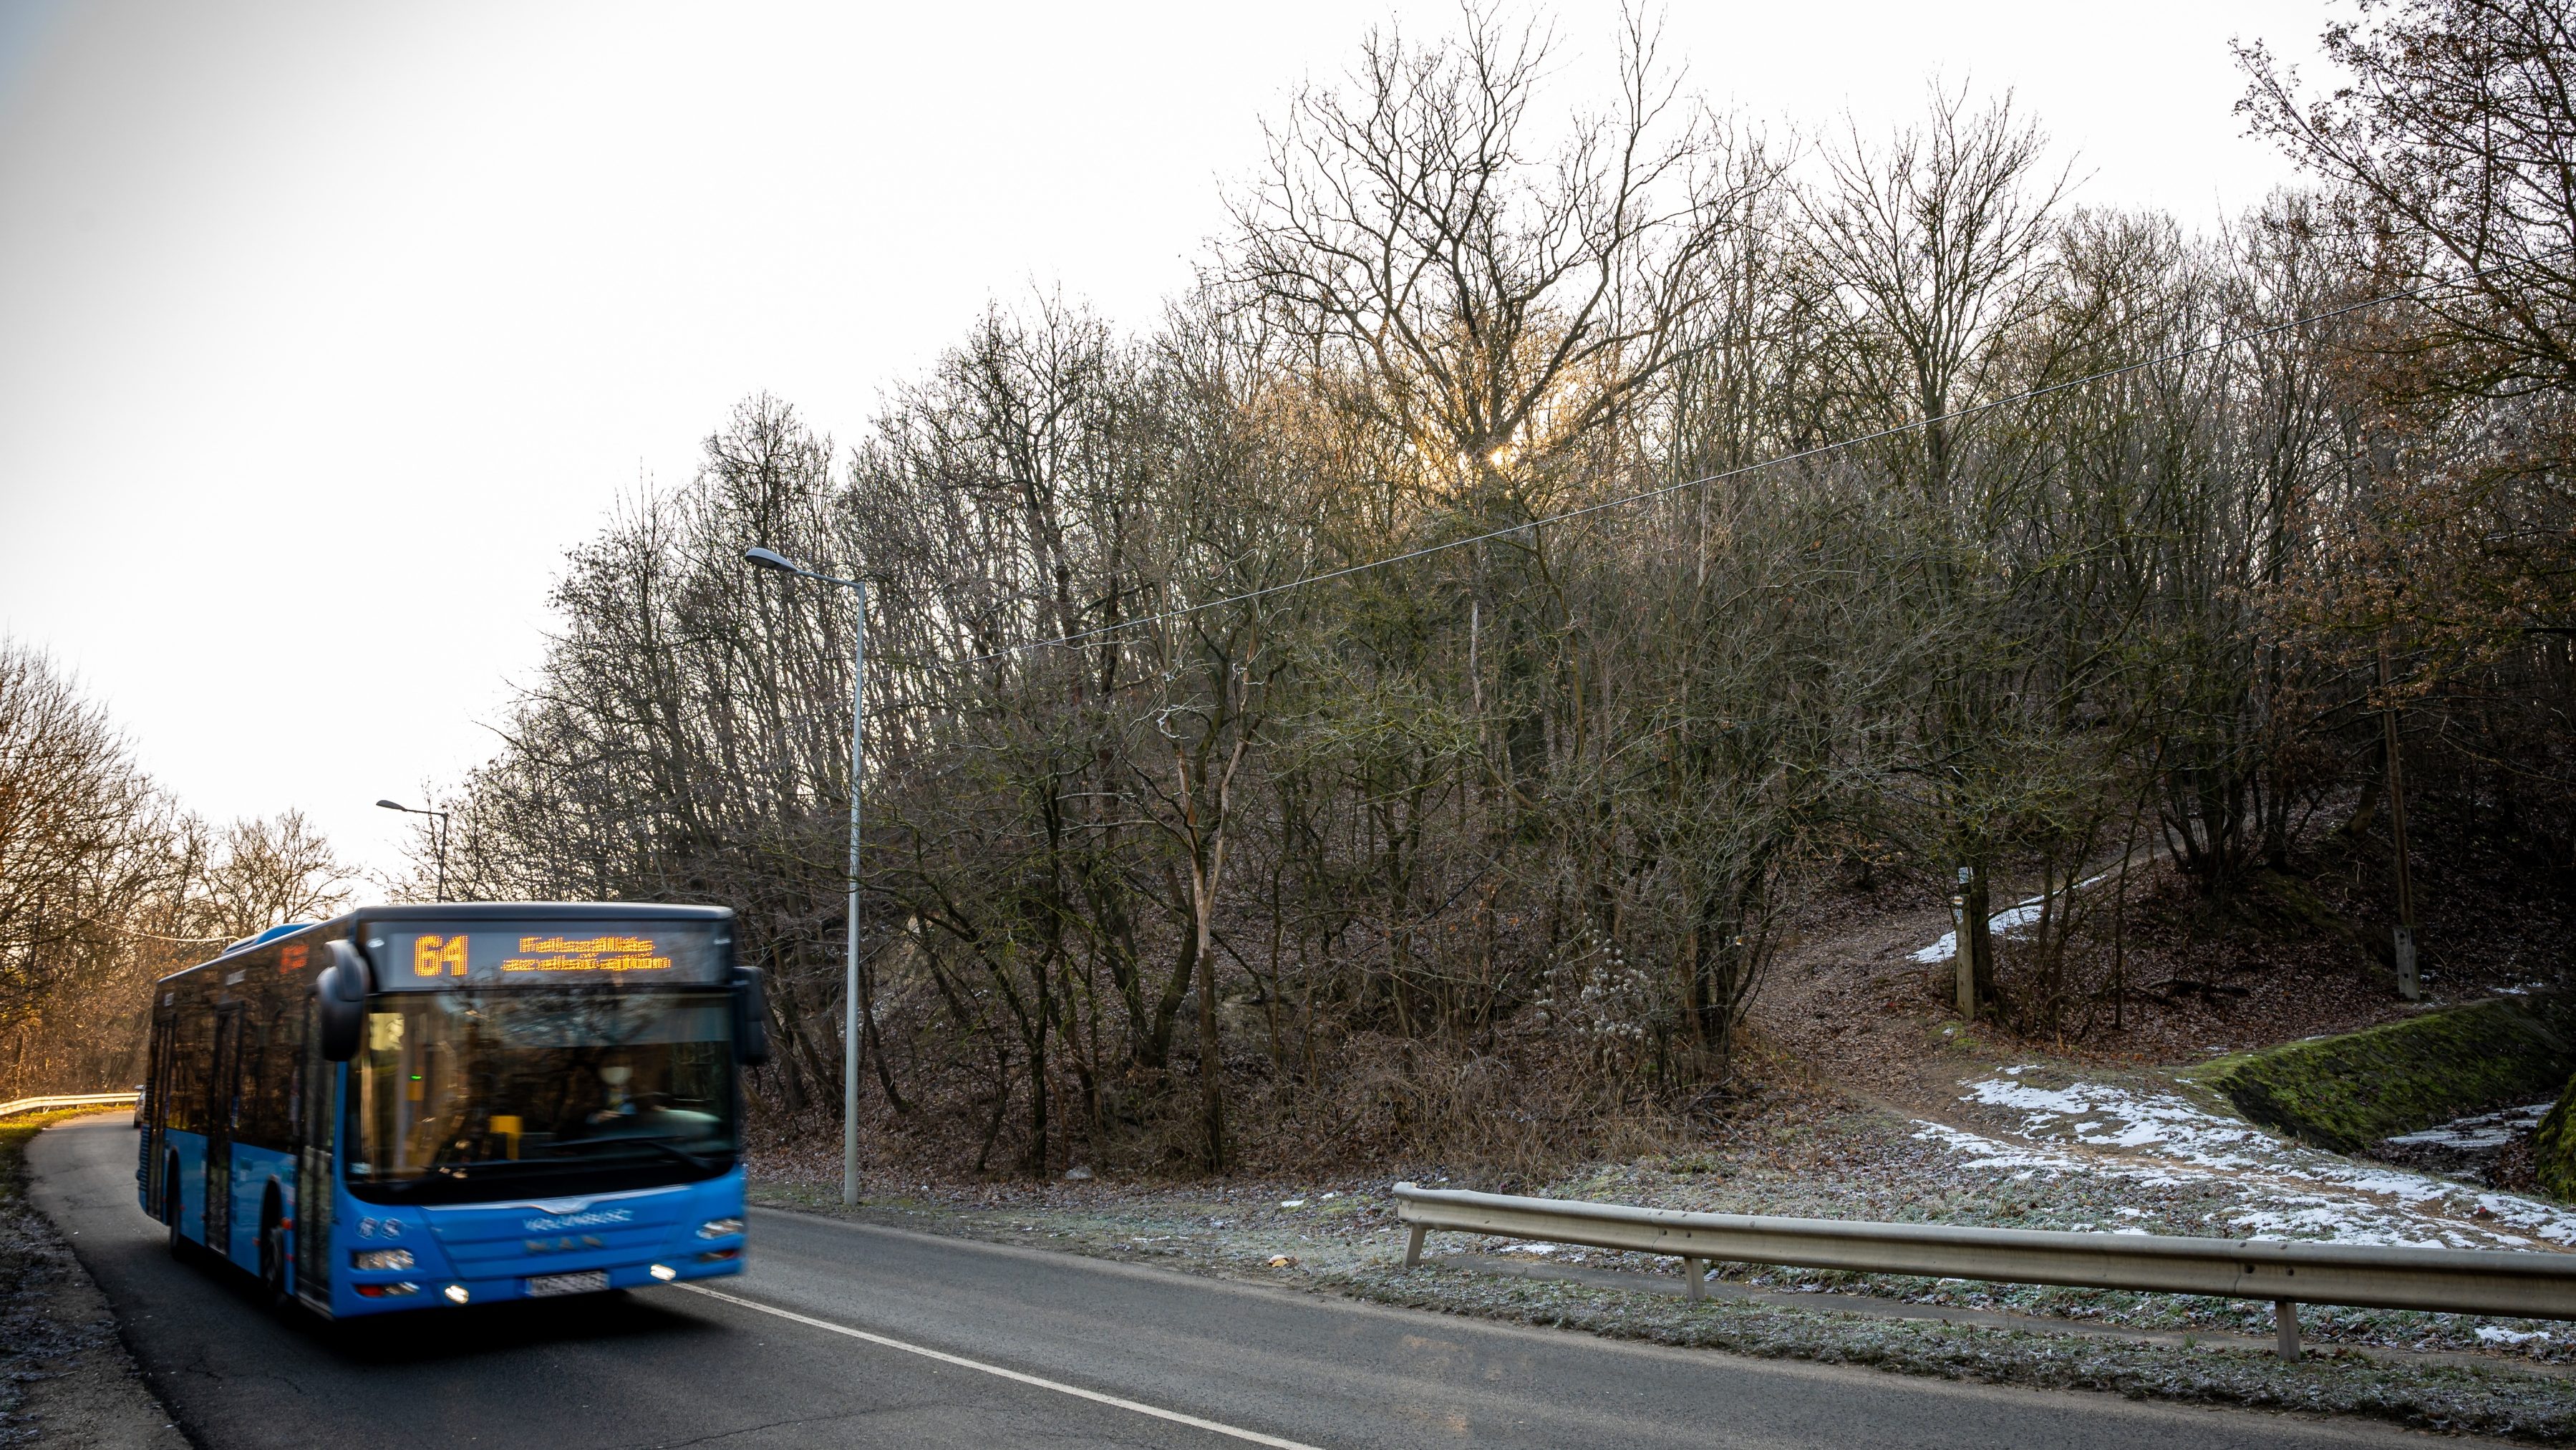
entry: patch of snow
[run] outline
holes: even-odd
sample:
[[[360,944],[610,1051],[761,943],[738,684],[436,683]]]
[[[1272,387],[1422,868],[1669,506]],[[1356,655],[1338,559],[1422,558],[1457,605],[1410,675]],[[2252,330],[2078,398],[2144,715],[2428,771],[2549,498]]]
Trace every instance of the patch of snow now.
[[[2005,935],[2011,935],[2039,921],[2049,897],[2044,893],[2030,898],[2002,911],[1993,913],[1988,917],[1988,930]],[[1911,954],[1911,961],[1928,964],[1955,958],[1958,952],[1957,933],[1954,929],[1930,945]],[[2076,884],[2068,892],[2084,890],[2096,885],[2114,873],[2105,871]]]
[[[2010,936],[2038,921],[2041,915],[2044,898],[2034,897],[2011,908],[1991,914],[1988,919],[1989,929],[1997,934]],[[1911,961],[1928,964],[1953,959],[1958,955],[1957,932],[1952,930],[1930,945],[1911,954]]]
[[[2243,1121],[2214,1112],[2180,1096],[2095,1084],[2048,1089],[2004,1078],[1967,1082],[1966,1101],[2019,1114],[2019,1131],[2006,1140],[1922,1123],[1915,1135],[1964,1156],[1971,1168],[2105,1175],[2147,1186],[2193,1185],[2224,1190],[2238,1202],[2213,1220],[2239,1235],[2323,1239],[2360,1243],[2461,1247],[2534,1247],[2536,1242],[2576,1246],[2576,1210],[2428,1175],[2368,1164],[2273,1138]]]
[[[1990,1105],[2004,1106],[2046,1113],[2080,1113],[2086,1111],[2086,1089],[2081,1087],[2061,1090],[2046,1089],[2018,1083],[2000,1083],[1988,1081],[1965,1085],[1972,1087],[1969,1099]]]
[[[2493,1325],[2479,1326],[2476,1332],[2479,1339],[2486,1343],[2519,1345],[2537,1340],[2544,1341],[2550,1337],[2546,1331],[2514,1331]]]
[[[2413,1133],[2392,1137],[2384,1141],[2394,1145],[2432,1145],[2474,1150],[2500,1149],[2537,1126],[2555,1104],[2550,1101],[2464,1118]]]
[[[2006,934],[2035,923],[2041,918],[2044,903],[2042,898],[2034,897],[2003,912],[1992,915],[1989,919],[1990,930]]]
[[[1302,1198],[1296,1198],[1282,1201],[1278,1204],[1281,1209],[1299,1209],[1305,1206],[1306,1200]]]
[[[1534,1255],[1548,1255],[1556,1252],[1559,1246],[1551,1244],[1522,1244],[1505,1245],[1494,1251],[1498,1253],[1524,1253]]]
[[[2072,1155],[2011,1144],[1927,1121],[1917,1121],[1914,1139],[1934,1142],[1967,1159],[1963,1166],[1973,1168],[2032,1168],[2051,1173],[2078,1173],[2088,1171],[2091,1166]]]

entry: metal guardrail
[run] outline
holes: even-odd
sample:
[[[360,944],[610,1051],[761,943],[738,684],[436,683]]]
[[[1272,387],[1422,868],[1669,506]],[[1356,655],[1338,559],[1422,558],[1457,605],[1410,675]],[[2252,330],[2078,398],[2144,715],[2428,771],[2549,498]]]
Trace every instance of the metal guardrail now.
[[[0,1119],[20,1113],[57,1108],[93,1105],[108,1106],[132,1104],[139,1100],[139,1092],[112,1093],[31,1097],[0,1104]]]
[[[2273,1300],[2282,1356],[2298,1357],[2296,1306],[2300,1302],[2551,1319],[2576,1319],[2576,1253],[2388,1247],[2271,1240],[2237,1240],[1731,1215],[1433,1189],[1397,1183],[1398,1220],[1410,1227],[1405,1266],[1418,1265],[1425,1234],[1436,1229],[1681,1257],[1688,1298],[1701,1299],[1709,1262],[1726,1261],[1845,1271]]]

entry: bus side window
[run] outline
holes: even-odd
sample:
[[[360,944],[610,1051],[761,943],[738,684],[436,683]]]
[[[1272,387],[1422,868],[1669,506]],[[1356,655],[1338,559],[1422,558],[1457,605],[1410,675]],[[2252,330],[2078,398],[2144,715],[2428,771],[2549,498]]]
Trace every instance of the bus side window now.
[[[258,1143],[261,1137],[259,1078],[264,1066],[264,1039],[256,1003],[247,1003],[238,1015],[235,1048],[237,1060],[232,1132],[238,1142]]]
[[[205,1127],[210,1136],[231,1137],[239,1128],[239,1103],[241,1055],[241,1015],[238,1009],[216,1013],[208,1056],[208,1076],[203,1080]]]
[[[199,1054],[200,1019],[189,1004],[182,1004],[171,1019],[164,1113],[167,1128],[180,1131],[200,1131],[200,1109],[207,1069]],[[210,1016],[203,1021],[203,1027],[211,1029]]]
[[[294,1075],[294,1042],[287,1023],[279,1019],[285,1006],[269,994],[260,1002],[257,1018],[246,1025],[244,1090],[246,1099],[244,1138],[261,1146],[282,1150],[290,1145],[293,1128],[291,1100]]]
[[[217,1065],[219,1029],[219,1019],[210,1004],[200,1004],[186,1033],[188,1073],[177,1095],[177,1101],[189,1113],[192,1130],[212,1135],[217,1125],[212,1119],[209,1098]]]
[[[266,1042],[264,1060],[266,1066],[262,1086],[263,1109],[270,1146],[283,1150],[292,1145],[297,1127],[297,1086],[300,1070],[297,1035],[288,1004],[272,1000],[264,1027]]]
[[[156,1016],[151,1025],[147,1068],[144,1091],[146,1095],[145,1109],[147,1113],[160,1102],[166,1090],[166,1078],[170,1048],[168,1025]]]

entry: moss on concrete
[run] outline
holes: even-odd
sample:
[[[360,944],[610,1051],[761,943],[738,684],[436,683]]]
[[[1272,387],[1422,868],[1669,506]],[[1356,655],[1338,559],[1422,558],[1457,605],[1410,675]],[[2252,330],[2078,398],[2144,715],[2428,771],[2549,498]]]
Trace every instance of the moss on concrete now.
[[[2334,1151],[2354,1152],[2380,1140],[2493,1108],[2541,1101],[2557,1094],[2576,1070],[2576,1001],[2550,996],[2485,1001],[2345,1034],[2224,1058],[2193,1071],[2191,1078],[2224,1094],[2246,1118]]]
[[[2576,1112],[2571,1112],[2571,1105],[2576,1105],[2576,1078],[2571,1078],[2551,1111],[2540,1124],[2533,1141],[2535,1175],[2543,1191],[2564,1201],[2576,1201]]]

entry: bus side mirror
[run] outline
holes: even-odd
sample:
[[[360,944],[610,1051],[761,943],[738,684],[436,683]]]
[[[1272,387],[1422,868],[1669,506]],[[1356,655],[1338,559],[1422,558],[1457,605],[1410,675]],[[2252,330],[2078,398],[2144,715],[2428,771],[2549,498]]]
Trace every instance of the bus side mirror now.
[[[757,1066],[768,1061],[771,1055],[767,1024],[763,975],[759,968],[736,968],[733,980],[734,1042],[737,1061],[745,1065]]]
[[[322,1056],[330,1062],[346,1062],[354,1058],[361,1044],[365,1020],[364,1004],[370,984],[369,966],[351,942],[337,939],[325,944],[332,963],[317,979],[318,1023]]]

